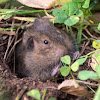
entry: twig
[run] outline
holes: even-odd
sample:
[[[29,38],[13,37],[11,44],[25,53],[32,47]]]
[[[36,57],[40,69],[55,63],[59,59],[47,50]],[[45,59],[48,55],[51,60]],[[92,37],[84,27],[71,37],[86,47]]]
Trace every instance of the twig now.
[[[83,84],[84,84],[92,86],[99,86],[99,84],[96,84],[92,83],[79,80],[75,80],[80,84],[80,83]]]
[[[88,34],[89,35],[93,38],[98,39],[100,39],[100,38],[94,36],[90,33],[86,27],[84,29]]]
[[[21,99],[23,95],[27,89],[27,86],[25,86],[20,92],[17,96],[15,100],[21,100]]]
[[[86,48],[86,47],[90,42],[90,40],[88,40],[86,44],[82,47],[81,54],[82,55]]]
[[[0,44],[0,46],[4,46],[2,45],[6,44],[6,41],[5,43]]]
[[[7,54],[10,46],[10,47],[14,39],[14,38],[12,39],[12,36],[9,36],[8,45],[7,45],[7,49],[4,56],[4,60],[6,60]],[[14,21],[15,22],[15,20],[12,21],[12,27],[11,27],[11,32],[13,32]],[[12,40],[11,39],[12,39]]]
[[[88,38],[83,32],[82,35],[84,38],[88,39]]]
[[[9,52],[8,56],[5,58],[8,59],[8,57],[9,57],[11,53],[14,49],[17,43],[18,44],[22,39],[23,38],[19,39],[19,40],[15,42],[13,46]]]
[[[19,30],[21,25],[23,24],[23,22],[22,20],[18,28],[17,29],[16,33],[15,42],[13,47],[9,54],[9,56],[12,51],[12,49],[13,51],[15,47],[17,43],[18,43],[22,40],[21,39],[17,41],[18,33]],[[14,54],[14,62],[13,71],[15,74],[15,51]]]
[[[0,27],[4,27],[2,28],[6,27],[9,27],[13,25],[11,24],[6,24],[8,23],[4,24],[1,24]],[[20,24],[19,23],[15,23],[14,26],[15,28],[15,26],[19,26]]]
[[[8,42],[7,48],[4,56],[4,59],[5,61],[9,48],[11,44],[10,42],[12,37],[13,36],[10,36]]]
[[[3,34],[11,35],[15,35],[15,32],[9,32],[4,30],[0,30],[0,33]]]

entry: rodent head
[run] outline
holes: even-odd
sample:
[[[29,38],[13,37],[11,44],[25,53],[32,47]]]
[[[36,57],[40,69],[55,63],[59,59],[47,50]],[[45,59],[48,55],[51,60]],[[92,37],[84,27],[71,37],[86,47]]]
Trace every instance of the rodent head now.
[[[50,23],[48,19],[42,18],[38,19],[36,19],[33,25],[34,26],[29,27],[25,32],[23,38],[23,44],[26,49],[28,49],[32,50],[34,48],[35,44],[34,42],[37,42],[38,48],[38,50],[41,45],[41,48],[45,48],[43,49],[50,48],[52,45],[52,47],[56,45],[58,49],[59,47],[60,46],[66,47],[64,48],[66,48],[66,52],[71,49],[72,51],[73,45],[72,41],[73,42],[69,36],[67,34],[60,30],[56,28],[53,24],[54,23]],[[58,45],[59,45],[58,47],[57,44]]]
[[[70,54],[68,53],[74,51],[72,50],[74,46],[73,45],[72,41],[69,36],[65,33],[59,30],[51,23],[46,19],[36,19],[33,25],[34,26],[29,27],[25,32],[23,36],[23,40],[22,43],[24,52],[25,50],[24,59],[23,57],[24,61],[25,69],[29,71],[29,73],[25,73],[29,76],[35,77],[32,75],[37,75],[38,78],[38,76],[41,71],[44,70],[48,69],[47,72],[48,70],[51,71],[55,66],[59,65],[60,61],[60,57],[64,56],[65,55]],[[32,74],[34,73],[38,73],[38,74]]]

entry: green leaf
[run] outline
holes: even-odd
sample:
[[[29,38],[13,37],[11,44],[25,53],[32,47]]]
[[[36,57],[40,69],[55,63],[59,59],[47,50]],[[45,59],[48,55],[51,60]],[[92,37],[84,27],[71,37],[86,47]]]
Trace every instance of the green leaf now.
[[[80,58],[77,60],[75,61],[79,63],[79,65],[81,65],[85,62],[88,57],[89,56],[85,56],[85,58]]]
[[[71,66],[72,71],[76,72],[79,68],[79,63],[78,62],[74,62]]]
[[[68,16],[71,16],[75,14],[77,10],[77,8],[74,2],[70,2],[63,4],[62,9],[62,10],[66,10],[65,11]]]
[[[81,10],[77,10],[76,15],[79,17],[83,15],[83,11]]]
[[[54,9],[53,11],[53,15],[57,17],[55,20],[57,23],[63,23],[66,18],[67,20],[67,14],[66,16],[65,11],[58,9]]]
[[[33,12],[43,12],[43,10],[33,10],[32,11],[30,10],[28,11],[28,10],[18,10],[16,11],[16,9],[10,9],[10,10],[9,9],[3,9],[4,10],[0,9],[0,12],[3,12],[3,13],[0,13],[0,15],[8,15],[9,13],[10,15],[21,14],[22,15],[23,14],[33,13]],[[9,12],[6,12],[6,11],[9,11]],[[14,12],[13,10],[15,10]],[[3,11],[5,11],[3,12]],[[12,10],[12,11],[11,10]],[[10,12],[11,11],[11,12]],[[4,13],[5,12],[5,13]]]
[[[0,0],[0,4],[5,3],[3,2],[8,2],[10,0]]]
[[[100,65],[98,65],[97,67],[96,65],[96,71],[98,72],[96,72],[100,79]]]
[[[0,30],[4,30],[9,31],[7,30],[12,30],[11,28],[0,28]],[[15,30],[17,29],[12,29]]]
[[[92,44],[92,46],[96,49],[100,49],[100,40],[94,40]]]
[[[100,54],[99,53],[94,55],[99,62],[100,64]]]
[[[100,100],[100,86],[99,86],[95,95],[93,100]]]
[[[75,23],[79,22],[79,18],[76,16],[71,16],[70,18],[66,19],[64,23],[65,23],[65,25],[71,26],[77,24]]]
[[[85,0],[71,0],[74,2],[83,2]]]
[[[41,95],[39,91],[40,90],[32,89],[34,90],[29,90],[31,91],[27,92],[27,95],[32,97],[36,99],[36,100],[40,100],[41,99]]]
[[[68,76],[70,71],[70,67],[66,66],[62,66],[60,69],[60,71],[63,77],[64,76]]]
[[[81,9],[82,4],[83,3],[74,2],[76,3],[74,3],[77,8],[77,11],[80,7]]]
[[[5,20],[11,17],[13,15],[7,14],[3,19]]]
[[[78,78],[81,80],[94,79],[98,79],[98,77],[96,73],[92,71],[86,71],[88,70],[84,71],[80,71],[78,74]]]
[[[81,7],[85,8],[89,8],[90,0],[86,0],[83,6]]]
[[[52,97],[47,100],[56,100],[56,98]]]
[[[67,56],[61,57],[61,61],[66,64],[70,65],[71,61],[71,59],[69,55],[65,55]]]
[[[10,12],[14,12],[16,10],[14,9],[0,9],[0,12],[4,13],[5,11],[5,13]]]
[[[98,27],[99,32],[100,30],[100,23],[99,23],[97,29]]]

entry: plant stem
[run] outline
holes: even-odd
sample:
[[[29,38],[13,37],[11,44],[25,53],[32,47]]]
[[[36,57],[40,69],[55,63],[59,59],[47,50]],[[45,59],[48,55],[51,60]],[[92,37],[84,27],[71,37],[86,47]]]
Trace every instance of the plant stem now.
[[[79,23],[78,29],[77,42],[77,43],[78,49],[77,47],[78,51],[80,46],[82,35],[82,30],[84,19],[84,14],[81,18],[80,25]]]
[[[100,22],[99,20],[95,18],[93,14],[92,15],[91,11],[89,11],[92,17],[96,22],[96,24],[99,24]]]
[[[79,87],[80,86],[73,75],[71,70],[70,69],[70,73],[73,79],[76,83]]]
[[[84,38],[80,41],[89,40],[96,41],[96,39],[90,38]]]
[[[59,9],[60,7],[60,0],[59,1]]]
[[[88,88],[94,93],[96,93],[91,87],[87,85]]]
[[[75,39],[71,26],[69,26],[70,33],[72,38],[75,40]]]
[[[79,47],[81,42],[82,32],[82,26],[84,25],[80,24],[78,27],[79,31],[78,29],[77,41],[78,49]]]
[[[100,51],[100,49],[98,49],[96,50],[91,52],[83,56],[80,57],[82,58],[88,56],[96,52]]]
[[[44,100],[46,93],[47,89],[45,88],[43,93],[42,100]]]

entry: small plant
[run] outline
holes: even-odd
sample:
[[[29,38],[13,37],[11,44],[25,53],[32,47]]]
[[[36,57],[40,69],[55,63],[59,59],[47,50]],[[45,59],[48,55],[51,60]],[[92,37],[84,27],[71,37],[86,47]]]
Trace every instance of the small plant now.
[[[44,89],[44,90],[43,94],[42,99],[41,99],[41,95],[39,90],[35,89],[29,91],[28,90],[27,95],[37,100],[38,100],[44,100],[46,93],[47,89]],[[47,100],[56,100],[56,99],[52,97]]]
[[[78,78],[81,80],[94,79],[95,80],[96,79],[100,79],[100,54],[95,54],[96,60],[98,60],[98,62],[95,66],[95,68],[96,72],[92,71],[86,71],[88,70],[80,71],[78,74]]]
[[[56,7],[53,11],[53,15],[55,16],[55,23],[63,23],[68,26],[69,26],[70,33],[74,40],[75,40],[75,39],[71,26],[77,27],[78,28],[78,32],[76,42],[77,46],[76,44],[76,49],[79,50],[79,47],[82,40],[81,41],[82,34],[82,30],[83,26],[87,24],[88,25],[85,20],[90,16],[92,15],[90,11],[92,9],[97,2],[97,0],[95,0],[96,2],[96,3],[92,2],[90,5],[90,0],[72,0],[72,2],[70,2],[63,4],[61,8],[57,9]],[[100,26],[97,28],[100,29]]]
[[[80,80],[94,79],[95,80],[95,79],[100,79],[100,53],[99,52],[100,52],[100,40],[95,40],[93,41],[92,45],[95,49],[98,49],[92,52],[89,53],[89,54],[86,55],[92,55],[92,56],[90,56],[91,57],[91,59],[93,58],[96,61],[96,63],[93,62],[94,63],[94,65],[92,65],[94,67],[94,69],[96,72],[93,71],[87,71],[87,70],[81,71],[78,73],[78,77]],[[92,53],[95,53],[95,54],[92,55]],[[98,53],[95,53],[95,52],[98,52]],[[99,52],[98,51],[99,51]]]
[[[67,55],[63,57],[61,57],[61,61],[63,62],[64,66],[63,65],[60,69],[61,74],[64,76],[68,76],[69,74],[69,72],[70,74],[72,70],[74,72],[78,71],[80,65],[81,65],[88,59],[86,58],[90,58],[92,54],[98,51],[100,51],[100,50],[97,49],[97,50],[91,52],[86,55],[82,56],[78,59],[72,64],[71,63],[71,59],[69,55]],[[95,69],[96,67],[97,72],[89,71],[80,71],[78,75],[79,79],[84,80],[86,80],[90,78],[92,79],[96,79],[100,78],[99,76],[100,72],[100,54],[95,54],[95,56],[98,61],[97,65],[95,65]]]
[[[71,65],[71,59],[69,55],[67,55],[61,58],[61,60],[64,64],[65,65],[61,67],[60,70],[61,74],[64,76],[68,76],[69,74],[70,73],[72,77],[78,86],[79,86],[79,85],[75,79],[72,73],[72,71],[76,72],[79,68],[79,65],[81,65],[85,62],[87,58],[90,58],[93,53],[96,59],[94,59],[98,61],[97,62],[95,66],[95,70],[97,71],[93,72],[95,71],[89,71],[85,70],[83,71],[79,71],[78,76],[79,79],[82,80],[92,79],[95,80],[100,79],[100,53],[96,53],[95,55],[94,53],[99,51],[100,52],[100,48],[98,51],[98,49],[96,50],[91,52],[86,55],[82,56]],[[100,87],[99,85],[97,92],[94,91],[94,93],[96,93],[94,97],[94,100],[99,100],[100,98]],[[100,45],[99,43],[96,44]],[[90,89],[93,91],[91,88]]]
[[[79,69],[79,66],[83,64],[86,60],[88,56],[81,57],[77,60],[71,65],[71,59],[69,55],[67,55],[63,57],[62,56],[61,60],[64,64],[65,65],[61,67],[60,70],[61,74],[64,76],[68,76],[69,74],[70,72],[71,74],[71,69],[74,73],[75,72]]]
[[[94,55],[96,59],[94,60],[97,60],[97,64],[93,67],[95,67],[95,73],[94,71],[90,71],[84,70],[79,72],[78,74],[78,78],[81,80],[86,80],[90,79],[95,80],[100,80],[100,53]],[[100,100],[100,86],[99,86],[96,93],[94,97],[94,100]],[[100,51],[100,50],[99,49],[99,51]]]

